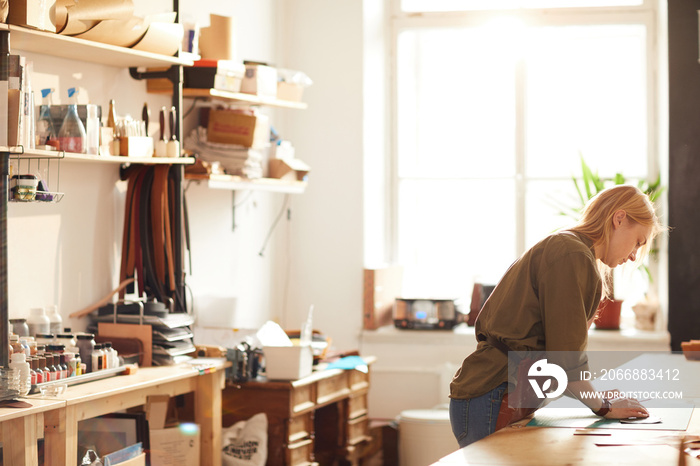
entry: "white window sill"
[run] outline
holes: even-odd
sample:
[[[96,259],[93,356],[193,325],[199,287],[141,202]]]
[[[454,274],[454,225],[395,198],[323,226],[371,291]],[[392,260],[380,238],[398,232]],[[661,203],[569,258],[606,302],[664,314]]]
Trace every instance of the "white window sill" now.
[[[474,327],[469,327],[464,323],[451,330],[407,330],[399,329],[391,325],[374,330],[363,330],[361,334],[361,340],[363,344],[396,344],[419,345],[476,345]],[[589,334],[589,342],[588,349],[592,351],[607,350],[646,351],[670,351],[670,335],[665,331],[646,331],[633,328],[625,329],[617,330],[604,330],[590,329]]]

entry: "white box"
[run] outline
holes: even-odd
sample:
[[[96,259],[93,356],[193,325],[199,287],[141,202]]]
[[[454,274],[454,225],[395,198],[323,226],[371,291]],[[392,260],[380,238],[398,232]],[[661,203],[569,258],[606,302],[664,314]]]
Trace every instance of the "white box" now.
[[[276,98],[277,94],[277,72],[276,68],[257,64],[246,64],[246,70],[241,85],[240,92],[272,98]]]
[[[264,346],[263,350],[265,357],[265,361],[266,375],[269,380],[296,380],[307,376],[311,374],[313,365],[313,357],[312,350],[310,345],[302,346]]]

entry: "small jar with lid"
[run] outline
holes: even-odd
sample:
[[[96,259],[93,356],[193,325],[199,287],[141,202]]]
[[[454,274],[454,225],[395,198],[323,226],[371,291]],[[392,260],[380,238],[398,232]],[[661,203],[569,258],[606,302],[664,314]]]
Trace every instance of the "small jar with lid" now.
[[[46,346],[50,344],[54,344],[55,342],[55,335],[50,333],[37,333],[35,338],[37,345],[38,346],[42,345]]]
[[[27,323],[27,319],[23,318],[18,318],[14,319],[8,319],[12,327],[12,332],[16,334],[21,337],[29,336],[29,327]]]
[[[85,373],[93,372],[92,363],[92,353],[95,347],[94,334],[88,333],[80,333],[76,335],[77,345],[82,363],[86,365],[86,369]]]
[[[56,343],[64,345],[66,351],[70,351],[71,349],[76,348],[77,343],[72,333],[66,332],[64,333],[60,333],[56,335]]]

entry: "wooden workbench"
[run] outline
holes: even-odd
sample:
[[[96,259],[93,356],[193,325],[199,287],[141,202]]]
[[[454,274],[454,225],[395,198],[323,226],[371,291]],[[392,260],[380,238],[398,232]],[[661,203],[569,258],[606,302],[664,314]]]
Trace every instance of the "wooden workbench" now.
[[[78,464],[77,450],[78,424],[82,420],[139,406],[145,405],[148,395],[165,395],[173,396],[194,393],[194,420],[200,427],[201,465],[221,465],[221,391],[225,382],[224,359],[214,366],[214,370],[200,371],[186,364],[175,366],[140,368],[135,374],[118,376],[77,385],[69,386],[66,392],[55,397],[29,396],[23,400],[33,405],[29,408],[0,408],[0,423],[2,427],[4,464],[21,465],[38,465],[36,442],[43,434],[45,465],[57,465]]]
[[[679,461],[680,436],[700,436],[700,361],[687,361],[679,354],[662,354],[649,352],[619,367],[660,367],[659,364],[680,369],[682,383],[679,388],[683,391],[685,401],[694,403],[695,407],[686,430],[624,430],[596,429],[612,436],[574,435],[576,428],[551,427],[526,427],[529,418],[501,430],[483,439],[442,458],[437,464],[441,466],[456,465],[516,465],[520,466],[591,465],[633,464],[638,465],[700,465],[700,459],[683,454],[684,463]],[[620,445],[599,446],[595,443],[609,443],[611,438]],[[639,383],[637,388],[644,389],[646,385]]]

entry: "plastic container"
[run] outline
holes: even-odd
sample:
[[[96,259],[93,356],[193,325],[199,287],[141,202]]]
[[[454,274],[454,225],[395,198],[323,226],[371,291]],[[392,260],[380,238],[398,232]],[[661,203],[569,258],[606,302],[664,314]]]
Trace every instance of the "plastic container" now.
[[[46,312],[49,319],[50,325],[49,333],[56,335],[63,332],[63,321],[61,316],[58,311],[58,305],[51,305],[46,308]]]
[[[441,458],[459,449],[459,446],[452,432],[449,416],[449,411],[445,409],[418,409],[402,411],[399,417],[399,466],[423,466],[435,463]]]
[[[94,349],[91,355],[92,365],[92,372],[96,372],[100,370],[105,369],[103,365],[104,360],[104,356],[103,345],[98,343],[99,344],[95,344]]]
[[[67,152],[78,153],[85,153],[86,149],[86,133],[85,128],[78,115],[77,108],[77,101],[68,105],[67,111],[58,134],[60,149]],[[69,99],[74,100],[77,98],[76,88],[69,88],[68,93]]]
[[[86,132],[86,154],[97,155],[99,151],[100,125],[100,121],[99,119],[96,105],[87,105]]]
[[[87,373],[92,372],[92,354],[94,350],[95,345],[94,336],[93,334],[86,333],[84,334],[79,334],[76,336],[79,353],[81,362],[85,365],[85,371],[80,372]]]
[[[21,337],[29,335],[29,328],[27,324],[27,320],[23,318],[16,319],[9,319],[9,321],[12,326],[12,332],[16,334]]]
[[[32,201],[36,199],[36,194],[39,183],[39,180],[37,176],[32,174],[20,174],[18,175],[13,175],[10,182],[10,186],[12,199],[19,201]]]
[[[42,98],[42,103],[40,110],[39,117],[37,121],[35,130],[36,134],[36,145],[41,146],[48,145],[58,147],[57,133],[54,126],[50,111],[51,103],[51,95],[54,89],[49,88],[41,90]]]
[[[9,365],[10,368],[18,373],[18,390],[20,396],[26,396],[31,389],[31,372],[29,364],[27,363],[25,354],[21,352],[13,353]]]
[[[54,344],[55,342],[55,335],[51,333],[38,333],[35,335],[37,346],[42,345],[44,346],[44,350],[45,350],[47,345]]]
[[[50,329],[50,321],[45,312],[45,308],[42,307],[38,308],[34,308],[30,309],[30,314],[27,320],[29,331],[29,336],[34,336],[38,334],[48,334]],[[39,343],[39,340],[36,341]]]

